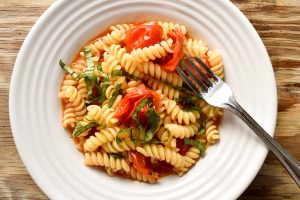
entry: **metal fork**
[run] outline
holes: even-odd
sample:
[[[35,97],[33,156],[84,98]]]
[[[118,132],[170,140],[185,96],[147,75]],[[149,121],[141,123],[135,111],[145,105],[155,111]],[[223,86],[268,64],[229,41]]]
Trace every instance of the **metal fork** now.
[[[200,59],[195,57],[190,57],[186,56],[180,63],[180,67],[175,68],[187,85],[201,98],[202,98],[209,104],[216,107],[227,109],[242,119],[259,137],[266,145],[276,156],[294,179],[300,189],[300,162],[298,161],[290,154],[274,139],[241,107],[236,100],[230,87],[211,71],[209,67]],[[190,77],[186,75],[182,69],[185,69],[190,76]],[[198,67],[200,66],[204,69],[202,70]]]

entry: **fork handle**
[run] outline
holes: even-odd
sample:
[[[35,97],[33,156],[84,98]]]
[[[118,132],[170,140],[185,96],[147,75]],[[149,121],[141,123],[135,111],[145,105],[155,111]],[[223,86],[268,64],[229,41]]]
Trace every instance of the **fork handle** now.
[[[286,168],[297,184],[300,189],[300,162],[298,161],[289,153],[273,138],[247,113],[238,103],[233,97],[231,100],[230,98],[230,103],[226,104],[226,107],[232,112],[241,118],[259,137],[281,162],[285,168]]]

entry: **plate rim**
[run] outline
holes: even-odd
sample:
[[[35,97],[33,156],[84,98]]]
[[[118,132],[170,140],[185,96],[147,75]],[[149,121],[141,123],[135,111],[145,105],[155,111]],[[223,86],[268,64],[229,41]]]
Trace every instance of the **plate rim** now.
[[[34,171],[31,164],[29,159],[25,152],[21,151],[22,142],[18,138],[18,134],[16,133],[17,125],[13,125],[17,122],[16,111],[13,105],[16,97],[12,95],[16,93],[17,86],[15,81],[20,72],[20,63],[23,58],[28,45],[36,33],[36,31],[39,27],[55,9],[61,5],[65,1],[54,1],[43,13],[37,20],[32,27],[25,38],[23,43],[20,49],[15,62],[10,82],[9,93],[9,116],[12,133],[16,147],[24,166],[34,181],[39,187],[44,194],[49,197],[54,197],[52,193],[47,189],[47,187]],[[231,1],[226,1],[227,5],[231,6],[232,9],[235,9],[247,24],[248,30],[255,34],[256,39],[260,41],[260,45],[263,49],[268,58],[271,68],[272,64],[270,57],[266,48],[262,40],[252,24],[239,8],[234,5]],[[268,74],[272,76],[273,87],[272,91],[274,95],[271,99],[273,99],[274,103],[273,114],[274,118],[272,128],[272,130],[269,134],[273,137],[275,133],[276,124],[278,111],[278,107],[277,88],[275,74],[273,69],[272,74]],[[236,197],[237,199],[249,186],[253,180],[257,175],[263,164],[266,158],[268,151],[268,149],[264,154],[263,158],[255,172],[256,175],[251,177],[251,181],[246,184],[244,188],[239,190],[239,192]]]

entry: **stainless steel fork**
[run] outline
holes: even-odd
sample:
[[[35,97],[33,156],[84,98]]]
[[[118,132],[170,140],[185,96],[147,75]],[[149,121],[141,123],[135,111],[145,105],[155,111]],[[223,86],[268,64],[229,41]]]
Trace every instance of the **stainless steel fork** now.
[[[209,67],[200,59],[195,57],[186,57],[180,62],[180,66],[176,69],[185,82],[197,95],[205,100],[209,104],[213,106],[222,108],[227,109],[239,117],[253,130],[266,145],[276,156],[294,179],[300,189],[300,162],[298,161],[291,155],[274,139],[241,107],[236,100],[230,87],[211,71]],[[189,75],[188,77],[182,69],[186,70]],[[203,70],[198,67],[200,66]]]

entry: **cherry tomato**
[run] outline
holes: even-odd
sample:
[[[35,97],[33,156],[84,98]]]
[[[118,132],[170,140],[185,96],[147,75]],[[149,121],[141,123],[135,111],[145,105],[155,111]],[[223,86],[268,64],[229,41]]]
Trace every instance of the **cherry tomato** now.
[[[126,94],[120,103],[116,110],[115,117],[119,119],[124,121],[128,121],[130,120],[132,115],[143,98],[153,97],[153,102],[156,108],[159,108],[161,104],[160,99],[160,95],[155,92],[146,88],[145,85],[139,85],[131,90],[131,92]],[[147,108],[143,108],[141,112],[144,113],[145,117],[148,110],[148,105]]]
[[[182,154],[180,155],[185,155],[188,150],[189,150],[190,146],[185,144],[184,143],[184,139],[176,139],[176,147],[179,148],[179,152],[178,153]]]
[[[156,22],[148,22],[150,23],[145,23],[137,24],[126,32],[126,48],[128,52],[130,52],[134,49],[147,47],[158,43],[162,40],[162,36],[163,30],[161,26]]]
[[[151,169],[147,166],[148,164],[147,158],[142,154],[138,152],[134,151],[130,151],[129,153],[131,157],[131,159],[133,163],[133,167],[138,171],[145,175],[150,175]]]
[[[162,65],[162,68],[166,70],[167,71],[174,71],[176,68],[179,62],[183,55],[183,44],[184,36],[179,29],[175,29],[175,33],[171,33],[167,35],[174,40],[175,40],[174,48],[172,56],[168,59],[170,59],[169,61]]]

